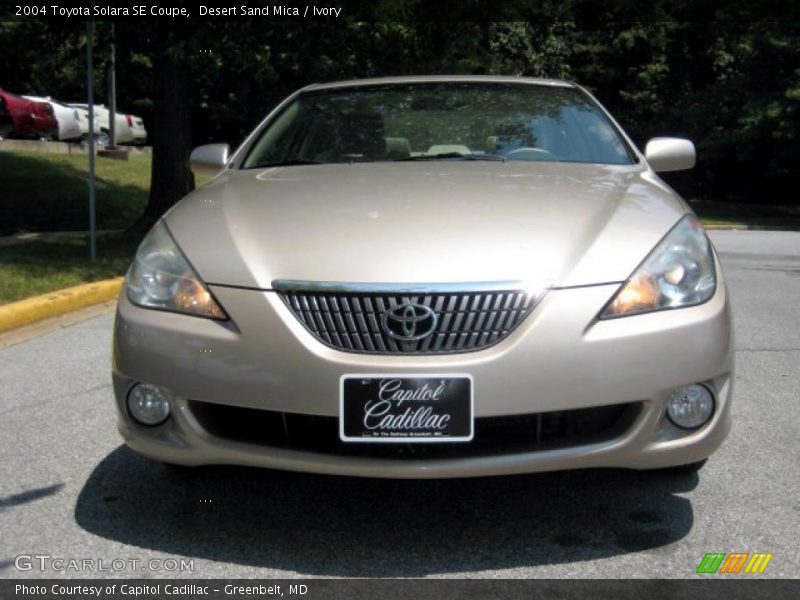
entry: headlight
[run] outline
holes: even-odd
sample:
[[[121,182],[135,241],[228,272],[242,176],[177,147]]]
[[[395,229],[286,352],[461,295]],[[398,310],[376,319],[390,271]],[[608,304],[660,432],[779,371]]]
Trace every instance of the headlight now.
[[[126,289],[129,300],[133,303],[142,307],[158,309],[223,320],[228,318],[185,258],[163,223],[159,221],[142,241],[126,277]]]
[[[661,241],[617,293],[601,314],[600,318],[618,317],[660,310],[698,305],[712,297],[716,289],[716,275],[712,250],[705,232],[695,216],[687,214]]]

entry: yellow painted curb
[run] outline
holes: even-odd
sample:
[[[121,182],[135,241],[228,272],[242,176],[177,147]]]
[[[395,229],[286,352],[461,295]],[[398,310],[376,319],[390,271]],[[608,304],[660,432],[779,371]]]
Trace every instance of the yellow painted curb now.
[[[56,291],[0,306],[0,333],[48,318],[64,314],[85,307],[115,299],[119,294],[124,278],[116,278],[77,286]]]

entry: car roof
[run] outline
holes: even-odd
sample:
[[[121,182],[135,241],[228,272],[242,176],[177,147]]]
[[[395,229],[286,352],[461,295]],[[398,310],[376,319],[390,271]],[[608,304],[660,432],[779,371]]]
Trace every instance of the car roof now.
[[[524,84],[568,88],[576,88],[575,84],[568,81],[556,79],[509,76],[485,75],[428,75],[424,76],[406,76],[371,78],[346,80],[323,83],[315,83],[305,87],[300,91],[305,91],[381,85],[429,83],[503,83]]]

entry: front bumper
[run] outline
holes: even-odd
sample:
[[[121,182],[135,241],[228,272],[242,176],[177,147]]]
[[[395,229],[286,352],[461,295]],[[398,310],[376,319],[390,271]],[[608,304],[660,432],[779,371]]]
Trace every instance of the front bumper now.
[[[322,345],[300,324],[275,293],[212,286],[212,291],[233,320],[226,323],[138,308],[121,295],[115,327],[113,375],[121,435],[133,450],[160,461],[187,465],[235,464],[341,475],[410,478],[482,476],[592,467],[651,469],[691,463],[708,457],[720,444],[730,428],[733,358],[728,297],[722,281],[714,297],[702,306],[597,322],[596,315],[619,287],[615,284],[551,290],[529,316],[511,335],[495,346],[476,352],[444,355],[400,356],[345,353]],[[635,415],[603,439],[588,438],[521,451],[426,458],[393,458],[312,451],[213,434],[193,410],[194,401],[299,416],[338,417],[340,376],[346,373],[408,373],[470,373],[474,379],[475,419],[537,414],[632,403],[639,407]],[[714,392],[717,410],[709,423],[694,432],[678,431],[664,416],[665,401],[675,386],[702,382]],[[155,429],[139,426],[129,418],[123,401],[135,381],[154,382],[170,391],[173,417]]]

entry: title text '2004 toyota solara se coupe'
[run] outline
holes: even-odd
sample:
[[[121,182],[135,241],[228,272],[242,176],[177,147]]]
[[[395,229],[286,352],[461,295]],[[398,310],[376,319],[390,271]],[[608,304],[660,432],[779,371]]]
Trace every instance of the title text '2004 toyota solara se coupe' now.
[[[220,171],[211,182],[184,198],[159,221],[143,241],[126,278],[115,325],[113,375],[120,430],[128,445],[142,455],[175,465],[235,464],[343,475],[412,478],[479,476],[591,467],[696,469],[719,445],[729,430],[733,364],[728,296],[714,250],[693,212],[655,173],[693,167],[696,153],[688,140],[656,137],[642,155],[608,113],[581,87],[562,81],[479,76],[375,79],[308,86],[282,102],[230,157],[227,145],[202,145],[192,153],[193,168]]]

